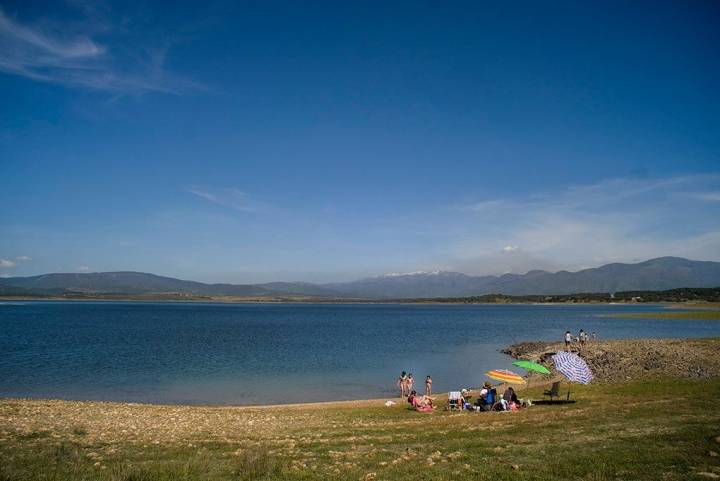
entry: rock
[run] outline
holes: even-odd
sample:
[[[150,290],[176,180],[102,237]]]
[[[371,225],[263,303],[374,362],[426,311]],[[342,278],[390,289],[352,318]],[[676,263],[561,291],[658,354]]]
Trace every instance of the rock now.
[[[519,470],[520,468],[520,466],[516,464],[512,464],[511,467],[511,469],[515,470]]]
[[[719,456],[718,453],[712,450],[709,450],[708,452],[708,456],[713,457],[717,457]]]

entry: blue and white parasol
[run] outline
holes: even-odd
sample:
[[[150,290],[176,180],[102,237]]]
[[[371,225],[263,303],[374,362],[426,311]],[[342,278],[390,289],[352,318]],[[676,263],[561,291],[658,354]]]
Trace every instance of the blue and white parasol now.
[[[556,369],[570,381],[582,384],[588,384],[593,378],[593,374],[585,361],[577,355],[569,352],[561,351],[552,356]]]

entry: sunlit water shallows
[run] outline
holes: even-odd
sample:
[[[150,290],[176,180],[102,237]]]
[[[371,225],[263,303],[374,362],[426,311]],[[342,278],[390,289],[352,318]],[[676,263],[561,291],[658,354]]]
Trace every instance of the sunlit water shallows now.
[[[0,397],[60,398],[170,403],[246,404],[351,399],[391,396],[395,391],[394,382],[402,369],[413,373],[420,386],[427,373],[433,375],[435,391],[479,385],[488,369],[511,367],[512,360],[497,350],[520,340],[560,340],[565,330],[597,332],[600,339],[619,338],[720,336],[720,322],[664,319],[631,319],[600,317],[611,313],[662,310],[658,306],[498,305],[409,305],[249,304],[88,302],[0,302]]]

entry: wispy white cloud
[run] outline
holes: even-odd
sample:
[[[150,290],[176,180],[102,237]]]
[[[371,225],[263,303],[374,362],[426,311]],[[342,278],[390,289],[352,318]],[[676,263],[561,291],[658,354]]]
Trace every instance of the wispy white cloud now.
[[[701,193],[698,193],[694,195],[694,197],[700,200],[708,202],[720,202],[720,192],[705,192]]]
[[[20,264],[31,260],[31,258],[23,255],[24,256],[17,256],[12,259],[0,258],[0,268],[12,268],[16,267]]]
[[[205,200],[222,206],[242,212],[253,213],[268,211],[270,208],[269,204],[263,202],[256,199],[247,193],[235,188],[228,188],[205,186],[193,186],[188,189],[189,192]]]
[[[0,71],[36,80],[121,94],[152,92],[160,92],[177,94],[201,87],[197,84],[181,78],[169,72],[164,68],[166,48],[149,49],[144,47],[135,50],[145,53],[141,60],[132,65],[120,67],[109,46],[101,44],[88,33],[67,28],[25,24],[9,16],[0,7]]]
[[[457,206],[454,208],[460,211],[475,212],[488,212],[500,208],[504,207],[509,202],[506,200],[502,200],[496,199],[494,200],[488,200],[462,205]]]
[[[82,265],[77,267],[76,267],[75,271],[83,273],[88,272],[90,271],[90,267]]]
[[[16,266],[16,263],[13,261],[6,259],[4,259],[0,258],[0,268],[11,268]]]
[[[471,270],[477,273],[523,272],[532,268],[555,269],[575,269],[612,262],[632,262],[658,256],[673,255],[699,259],[720,260],[720,210],[715,198],[720,179],[716,174],[652,179],[611,179],[593,184],[572,186],[560,191],[535,193],[531,195],[485,200],[451,208],[452,215],[445,219],[432,218],[431,222],[445,226],[453,234],[437,255],[449,257],[446,263],[459,270]]]

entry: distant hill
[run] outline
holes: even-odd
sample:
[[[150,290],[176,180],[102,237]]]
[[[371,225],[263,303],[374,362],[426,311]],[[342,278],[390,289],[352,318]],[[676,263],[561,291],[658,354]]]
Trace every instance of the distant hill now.
[[[339,295],[326,288],[314,284],[281,282],[262,284],[208,284],[137,272],[103,272],[99,273],[57,273],[26,277],[17,277],[0,279],[0,294],[17,294],[24,293],[42,295],[66,294],[71,293],[94,294],[141,295],[180,294],[199,296],[236,296],[240,297],[259,296],[276,296],[281,295],[326,297]]]
[[[421,297],[458,297],[488,294],[525,295],[554,295],[599,292],[640,291],[657,291],[683,287],[720,287],[720,262],[696,261],[674,257],[662,257],[635,264],[615,263],[575,272],[561,271],[554,273],[538,270],[529,271],[525,274],[507,274],[500,276],[470,276],[454,272],[425,272],[405,274],[394,274],[364,279],[342,284],[329,285],[333,290],[359,297],[396,298]]]
[[[518,295],[533,294],[567,294],[581,292],[658,291],[684,287],[714,287],[720,285],[720,262],[696,261],[675,257],[662,257],[635,264],[614,263],[595,268],[586,269],[576,272],[560,271],[556,273],[537,271],[522,275],[508,275],[500,277],[490,288],[499,292]]]
[[[720,286],[720,262],[697,261],[674,257],[662,257],[634,264],[615,263],[575,272],[561,271],[554,273],[536,270],[523,274],[508,274],[500,276],[471,276],[456,272],[419,272],[404,274],[390,274],[348,282],[322,285],[298,282],[277,282],[261,284],[208,284],[137,272],[122,272],[55,274],[0,279],[0,294],[62,295],[76,293],[88,295],[101,294],[124,295],[170,295],[259,297],[266,296],[293,296],[337,298],[391,299],[464,297],[491,294],[520,295],[563,295],[579,293],[610,293],[624,291],[659,291],[683,287],[696,288]]]

